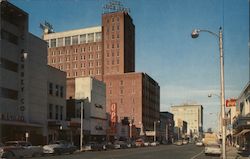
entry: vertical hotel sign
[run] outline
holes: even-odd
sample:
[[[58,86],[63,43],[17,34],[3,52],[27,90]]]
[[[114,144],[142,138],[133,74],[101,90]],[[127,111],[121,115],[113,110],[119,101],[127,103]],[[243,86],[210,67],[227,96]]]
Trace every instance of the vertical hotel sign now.
[[[112,133],[116,133],[116,129],[117,117],[117,103],[112,103],[110,108],[111,120],[111,131]]]

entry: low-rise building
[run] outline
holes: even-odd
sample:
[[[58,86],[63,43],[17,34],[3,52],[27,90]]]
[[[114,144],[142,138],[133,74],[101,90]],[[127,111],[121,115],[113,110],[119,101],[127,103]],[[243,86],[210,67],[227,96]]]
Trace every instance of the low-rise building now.
[[[233,129],[235,141],[238,144],[242,147],[244,147],[250,151],[250,82],[248,82],[248,83],[242,91],[236,103],[236,110],[238,114],[235,119],[233,123]]]
[[[198,138],[202,135],[203,129],[203,109],[202,105],[192,104],[185,104],[181,105],[171,106],[171,113],[175,114],[174,115],[175,126],[179,125],[178,124],[178,119],[180,119],[187,122],[187,135],[192,138]]]
[[[70,127],[76,124],[79,129],[80,127],[81,107],[81,103],[83,107],[83,126],[84,142],[95,141],[101,141],[106,139],[107,120],[106,107],[106,87],[105,83],[96,79],[92,77],[79,77],[77,78],[67,79],[68,85],[66,86],[71,88],[67,90],[67,98],[68,96],[67,105],[67,117],[70,122]],[[74,135],[73,138],[77,138]],[[79,135],[79,130],[77,134]],[[79,142],[79,137],[78,140]],[[76,142],[78,141],[73,141]]]
[[[172,143],[174,138],[174,118],[172,113],[168,112],[160,112],[160,141],[163,143]]]

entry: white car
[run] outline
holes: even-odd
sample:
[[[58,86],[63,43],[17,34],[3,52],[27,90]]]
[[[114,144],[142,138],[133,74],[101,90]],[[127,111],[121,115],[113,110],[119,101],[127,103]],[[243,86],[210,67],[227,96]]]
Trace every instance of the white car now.
[[[152,146],[158,146],[160,144],[158,143],[160,142],[156,141],[149,144]]]
[[[201,141],[197,141],[199,142],[196,142],[196,146],[203,146],[203,143]]]
[[[221,148],[219,144],[209,144],[211,145],[206,145],[205,148],[205,155],[221,155]]]
[[[43,146],[43,152],[46,154],[55,154],[70,153],[70,154],[74,153],[77,149],[77,147],[73,145],[68,142],[63,140],[58,140],[60,141],[56,141],[51,144]]]

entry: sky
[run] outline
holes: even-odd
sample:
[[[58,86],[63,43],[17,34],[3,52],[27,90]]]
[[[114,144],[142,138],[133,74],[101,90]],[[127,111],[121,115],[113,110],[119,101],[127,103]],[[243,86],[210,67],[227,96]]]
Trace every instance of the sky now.
[[[197,28],[209,30],[218,34],[220,25],[223,29],[223,34],[225,66],[225,94],[226,98],[237,98],[249,80],[249,49],[248,45],[249,37],[249,0],[121,0],[124,6],[130,8],[130,14],[135,24],[136,72],[145,72],[159,83],[161,91],[160,101],[161,111],[169,111],[171,106],[187,103],[192,104],[199,104],[203,105],[204,111],[204,131],[211,127],[215,131],[218,125],[218,111],[220,111],[220,100],[216,95],[220,95],[220,80],[219,49],[218,38],[206,32],[201,32],[197,39],[192,39],[190,35],[193,29]],[[43,23],[45,20],[52,24],[55,32],[63,31],[101,25],[101,15],[103,11],[102,7],[109,1],[106,0],[8,0],[20,8],[29,13],[29,31],[37,36],[41,37],[42,33],[38,23]],[[212,98],[208,98],[209,93],[215,94]]]

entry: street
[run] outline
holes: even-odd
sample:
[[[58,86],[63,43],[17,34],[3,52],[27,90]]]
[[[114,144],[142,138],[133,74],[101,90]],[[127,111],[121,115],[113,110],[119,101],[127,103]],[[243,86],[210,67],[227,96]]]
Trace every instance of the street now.
[[[206,156],[205,156],[203,151],[205,147],[198,147],[192,144],[191,144],[179,146],[173,145],[162,145],[155,147],[134,148],[128,149],[111,150],[105,151],[85,152],[79,153],[75,153],[71,155],[66,154],[58,156],[51,156],[39,157],[39,159],[44,159],[42,158],[51,159],[85,159],[83,158],[90,159],[161,159],[165,158],[170,159],[213,159],[218,158],[220,157]]]

